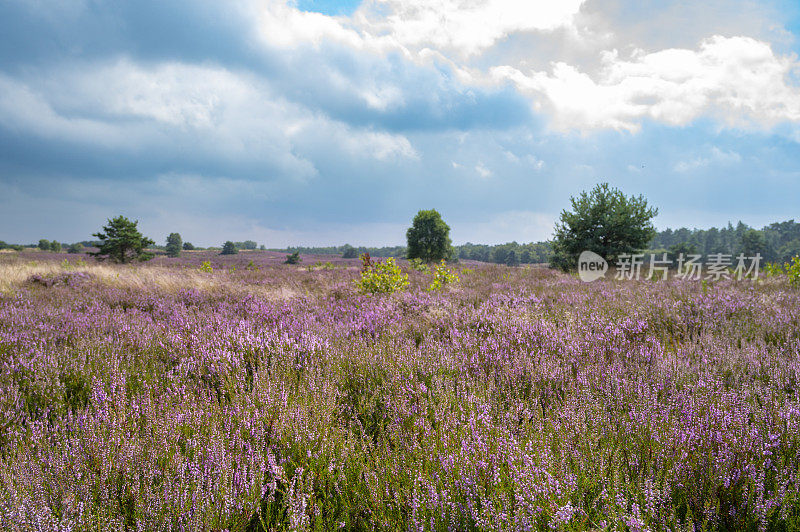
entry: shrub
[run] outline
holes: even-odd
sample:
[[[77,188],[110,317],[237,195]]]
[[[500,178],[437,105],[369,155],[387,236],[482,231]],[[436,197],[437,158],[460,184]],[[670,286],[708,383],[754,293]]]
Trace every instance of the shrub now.
[[[204,261],[198,269],[202,272],[208,273],[212,273],[213,269],[209,261]]]
[[[195,246],[190,242],[184,242],[182,246],[183,250],[194,250],[195,248]]]
[[[364,293],[392,293],[406,288],[409,284],[408,275],[403,273],[400,268],[396,263],[394,258],[389,258],[384,262],[377,260],[373,261],[368,253],[361,255],[362,265],[362,270],[360,279],[356,281],[360,289]]]
[[[440,290],[451,284],[459,282],[460,280],[457,274],[453,271],[447,269],[443,259],[440,264],[435,267],[434,278],[427,290],[429,291]]]
[[[47,251],[50,250],[50,243],[48,240],[44,239],[40,239],[38,244],[38,248],[43,251]]]
[[[68,253],[72,254],[76,254],[83,253],[84,249],[84,248],[83,244],[79,243],[72,243],[68,248]]]
[[[54,241],[50,242],[50,251],[57,253],[60,253],[62,250],[62,246],[60,242],[54,240]]]
[[[343,248],[342,257],[343,258],[356,258],[358,255],[356,248],[348,244],[345,244]]]
[[[287,254],[285,262],[285,264],[297,264],[301,262],[302,262],[299,251],[289,254]]]
[[[409,260],[410,267],[415,270],[424,273],[430,273],[430,269],[421,259],[417,258],[413,258]]]
[[[797,288],[800,288],[800,256],[796,256],[791,259],[791,262],[785,264],[785,268],[789,281],[790,285]]]

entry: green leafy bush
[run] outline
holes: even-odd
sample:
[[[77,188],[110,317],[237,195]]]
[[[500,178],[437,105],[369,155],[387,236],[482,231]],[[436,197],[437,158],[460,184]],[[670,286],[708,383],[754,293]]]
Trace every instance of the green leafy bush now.
[[[202,272],[208,273],[212,273],[213,269],[209,261],[204,261],[198,269]]]
[[[446,269],[447,268],[443,259],[440,264],[435,267],[434,274],[434,278],[427,290],[430,291],[440,290],[451,284],[456,283],[460,281],[459,276],[454,271]]]
[[[791,259],[791,262],[785,264],[785,268],[789,281],[790,285],[797,288],[800,288],[800,256],[796,256]]]
[[[417,271],[424,273],[430,273],[430,269],[421,259],[417,258],[411,258],[409,261],[411,268]]]
[[[285,262],[285,264],[297,264],[301,262],[302,262],[299,251],[289,254],[287,254]]]
[[[403,273],[400,268],[396,263],[394,258],[388,258],[384,263],[380,259],[372,260],[368,253],[361,255],[362,265],[362,270],[360,279],[356,281],[361,291],[365,293],[391,293],[405,289],[409,284],[408,275]]]

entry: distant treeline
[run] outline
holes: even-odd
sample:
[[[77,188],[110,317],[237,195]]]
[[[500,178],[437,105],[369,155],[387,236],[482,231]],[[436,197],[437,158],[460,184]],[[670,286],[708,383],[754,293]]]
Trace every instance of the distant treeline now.
[[[551,252],[550,244],[546,242],[523,244],[513,242],[505,244],[489,245],[467,243],[463,245],[453,246],[453,258],[507,264],[534,263],[542,263],[547,261]],[[339,255],[345,258],[356,258],[365,253],[369,253],[373,257],[391,257],[402,258],[406,255],[406,246],[370,247],[356,247],[346,244],[342,246],[314,247],[291,247],[280,249],[273,249],[272,251],[291,253],[298,252],[302,254],[333,255]]]
[[[299,252],[300,254],[319,255],[340,255],[346,258],[356,258],[365,253],[369,253],[373,257],[404,257],[406,250],[406,246],[364,247],[356,247],[346,244],[342,246],[312,247],[297,246],[278,249],[269,249],[272,251],[291,253]]]
[[[794,256],[800,255],[800,224],[791,219],[789,221],[773,223],[761,229],[754,229],[740,221],[735,227],[731,223],[720,229],[714,227],[705,230],[681,228],[676,230],[667,229],[658,233],[651,243],[649,251],[656,252],[668,251],[707,255],[719,253],[734,255],[741,253],[751,257],[759,252],[765,262],[787,262]]]
[[[706,256],[717,253],[736,255],[742,253],[750,257],[759,252],[765,262],[787,262],[794,256],[800,255],[800,223],[791,220],[783,222],[776,222],[760,229],[753,228],[740,221],[736,226],[729,223],[726,227],[705,229],[667,229],[657,233],[644,253],[699,254]],[[549,263],[552,250],[551,243],[546,241],[522,244],[515,242],[493,245],[467,243],[462,245],[453,246],[453,259],[471,260],[512,265],[534,263]],[[342,246],[314,247],[299,246],[270,250],[291,253],[329,255],[338,255],[348,258],[356,258],[365,252],[374,257],[405,257],[406,246],[358,247],[346,244]],[[61,250],[61,244],[43,240],[38,243],[25,246],[0,241],[0,250],[7,249],[21,250],[26,247]],[[93,239],[63,246],[73,252],[81,252],[83,247],[96,248],[102,243]],[[234,242],[236,248],[246,250],[265,249],[264,245],[258,245],[255,241],[247,240],[243,242]],[[204,249],[184,242],[184,249]],[[152,246],[162,250],[165,246]],[[213,250],[218,248],[210,247],[205,249]]]
[[[752,257],[759,252],[765,262],[785,262],[800,254],[800,223],[790,220],[785,222],[777,222],[760,229],[755,229],[740,221],[736,226],[729,223],[726,227],[705,229],[667,229],[656,234],[645,253],[700,254],[706,256],[715,253],[735,255],[742,253]],[[454,246],[453,258],[511,265],[549,262],[552,251],[550,241],[522,244],[514,242],[496,245],[474,244],[470,243]],[[288,253],[299,252],[303,254],[338,255],[353,259],[366,252],[375,257],[404,257],[407,249],[403,246],[385,247],[355,247],[347,244],[343,246],[315,247],[292,247],[274,250]]]

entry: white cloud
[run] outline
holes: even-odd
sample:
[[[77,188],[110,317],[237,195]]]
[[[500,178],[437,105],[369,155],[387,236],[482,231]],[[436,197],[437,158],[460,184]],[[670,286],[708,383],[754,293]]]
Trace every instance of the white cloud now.
[[[561,0],[557,2],[546,0],[371,0],[362,5],[355,18],[366,33],[376,36],[386,34],[403,46],[421,50],[426,48],[442,51],[452,51],[461,56],[476,54],[515,32],[538,31],[549,31],[569,25],[585,0]]]
[[[742,159],[740,154],[734,151],[728,151],[722,150],[716,147],[712,147],[709,151],[707,155],[696,157],[688,160],[680,161],[673,166],[675,171],[683,173],[713,165],[726,165],[739,164]]]
[[[683,126],[703,116],[711,117],[730,128],[770,128],[780,123],[800,121],[800,90],[791,80],[792,72],[800,67],[795,57],[776,54],[768,41],[746,36],[704,36],[696,48],[630,49],[632,41],[622,42],[626,28],[617,33],[608,18],[597,14],[595,5],[579,0],[557,2],[504,0],[367,0],[352,17],[329,17],[316,13],[303,12],[279,2],[262,9],[261,38],[271,46],[294,47],[310,44],[323,52],[325,43],[334,43],[378,57],[394,54],[416,63],[446,65],[455,78],[468,85],[497,87],[509,82],[530,99],[534,112],[548,114],[554,129],[587,131],[606,128],[637,132],[645,119],[676,126]],[[369,108],[383,111],[401,106],[412,88],[388,81],[376,82],[360,73],[355,77],[334,68],[328,74],[332,85],[345,88]],[[673,35],[701,33],[704,10],[674,5],[660,8],[670,20]],[[779,32],[767,29],[766,12],[751,7],[742,11],[749,16],[754,34],[778,38]],[[745,28],[748,21],[730,15],[721,24],[708,20],[707,27],[719,30]],[[625,1],[604,6],[607,13],[616,13],[625,24]],[[684,33],[679,23],[682,11],[697,18]],[[639,19],[630,38],[640,42],[647,29]],[[527,64],[540,64],[549,53],[550,70],[533,69]],[[534,33],[544,46],[529,46],[528,36]],[[707,7],[711,14],[725,9],[716,4]],[[660,31],[658,41],[662,43],[671,32]],[[609,44],[626,50],[623,58],[616,48],[605,49]],[[585,68],[569,61],[580,59]]]
[[[603,68],[596,80],[565,63],[554,63],[552,73],[536,72],[525,74],[513,67],[495,67],[492,72],[497,79],[508,79],[533,98],[541,108],[549,108],[554,126],[561,130],[611,128],[638,132],[643,119],[651,119],[673,125],[685,125],[702,115],[713,116],[729,127],[770,127],[782,121],[800,122],[800,90],[787,82],[790,72],[797,66],[794,58],[776,56],[768,44],[745,37],[727,37],[716,36],[702,41],[698,50],[674,49],[651,53],[637,52],[628,60],[620,60],[616,51],[603,54]]]
[[[480,163],[476,165],[475,170],[479,175],[481,177],[485,179],[487,179],[493,176],[493,172],[489,169],[485,167],[483,163]]]

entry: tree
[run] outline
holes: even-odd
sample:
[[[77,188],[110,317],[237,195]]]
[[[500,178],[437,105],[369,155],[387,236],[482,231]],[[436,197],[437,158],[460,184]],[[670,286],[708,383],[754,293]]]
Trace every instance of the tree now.
[[[56,253],[60,253],[62,250],[62,246],[59,242],[54,240],[50,242],[50,251],[52,251]]]
[[[100,240],[99,250],[90,254],[101,260],[108,259],[120,263],[126,263],[134,260],[145,261],[152,258],[153,254],[146,251],[147,246],[153,245],[154,241],[142,235],[137,229],[138,221],[131,221],[121,215],[108,220],[108,224],[102,228],[102,232],[92,234]]]
[[[72,243],[68,248],[68,253],[73,254],[78,254],[83,252],[84,248],[83,244],[79,243]]]
[[[228,255],[237,254],[238,250],[235,245],[232,241],[226,241],[223,246],[220,254],[223,255]]]
[[[166,240],[166,252],[167,256],[175,258],[180,256],[183,245],[182,239],[179,233],[171,233]]]
[[[762,257],[767,258],[771,255],[766,238],[763,232],[755,229],[745,229],[742,233],[737,251],[737,254],[741,253],[748,257],[754,256],[759,253]]]
[[[358,250],[352,246],[348,244],[343,245],[342,258],[354,258],[358,257]]]
[[[697,254],[697,248],[694,244],[687,242],[680,242],[670,246],[668,251],[668,255],[671,261],[677,261],[680,257],[682,254],[686,260],[689,256]]]
[[[450,258],[453,252],[449,235],[450,228],[442,219],[439,213],[435,210],[420,210],[414,218],[411,226],[407,232],[407,259],[418,258],[428,263]]]
[[[299,251],[290,254],[287,254],[286,257],[285,264],[297,264],[301,262],[302,262]]]
[[[190,242],[184,242],[182,246],[183,250],[194,250],[195,248],[195,246]]]
[[[577,266],[578,255],[585,250],[593,251],[613,264],[621,254],[632,253],[646,247],[656,233],[651,221],[657,214],[657,209],[650,207],[643,196],[627,197],[619,189],[611,188],[606,182],[598,185],[588,193],[584,191],[577,197],[570,197],[572,211],[563,210],[555,228],[552,265],[566,271]]]
[[[519,260],[516,252],[513,248],[507,253],[505,264],[510,267],[515,267],[519,265]]]
[[[44,239],[40,239],[38,244],[38,248],[43,251],[49,251],[50,249],[50,243],[48,240]]]

